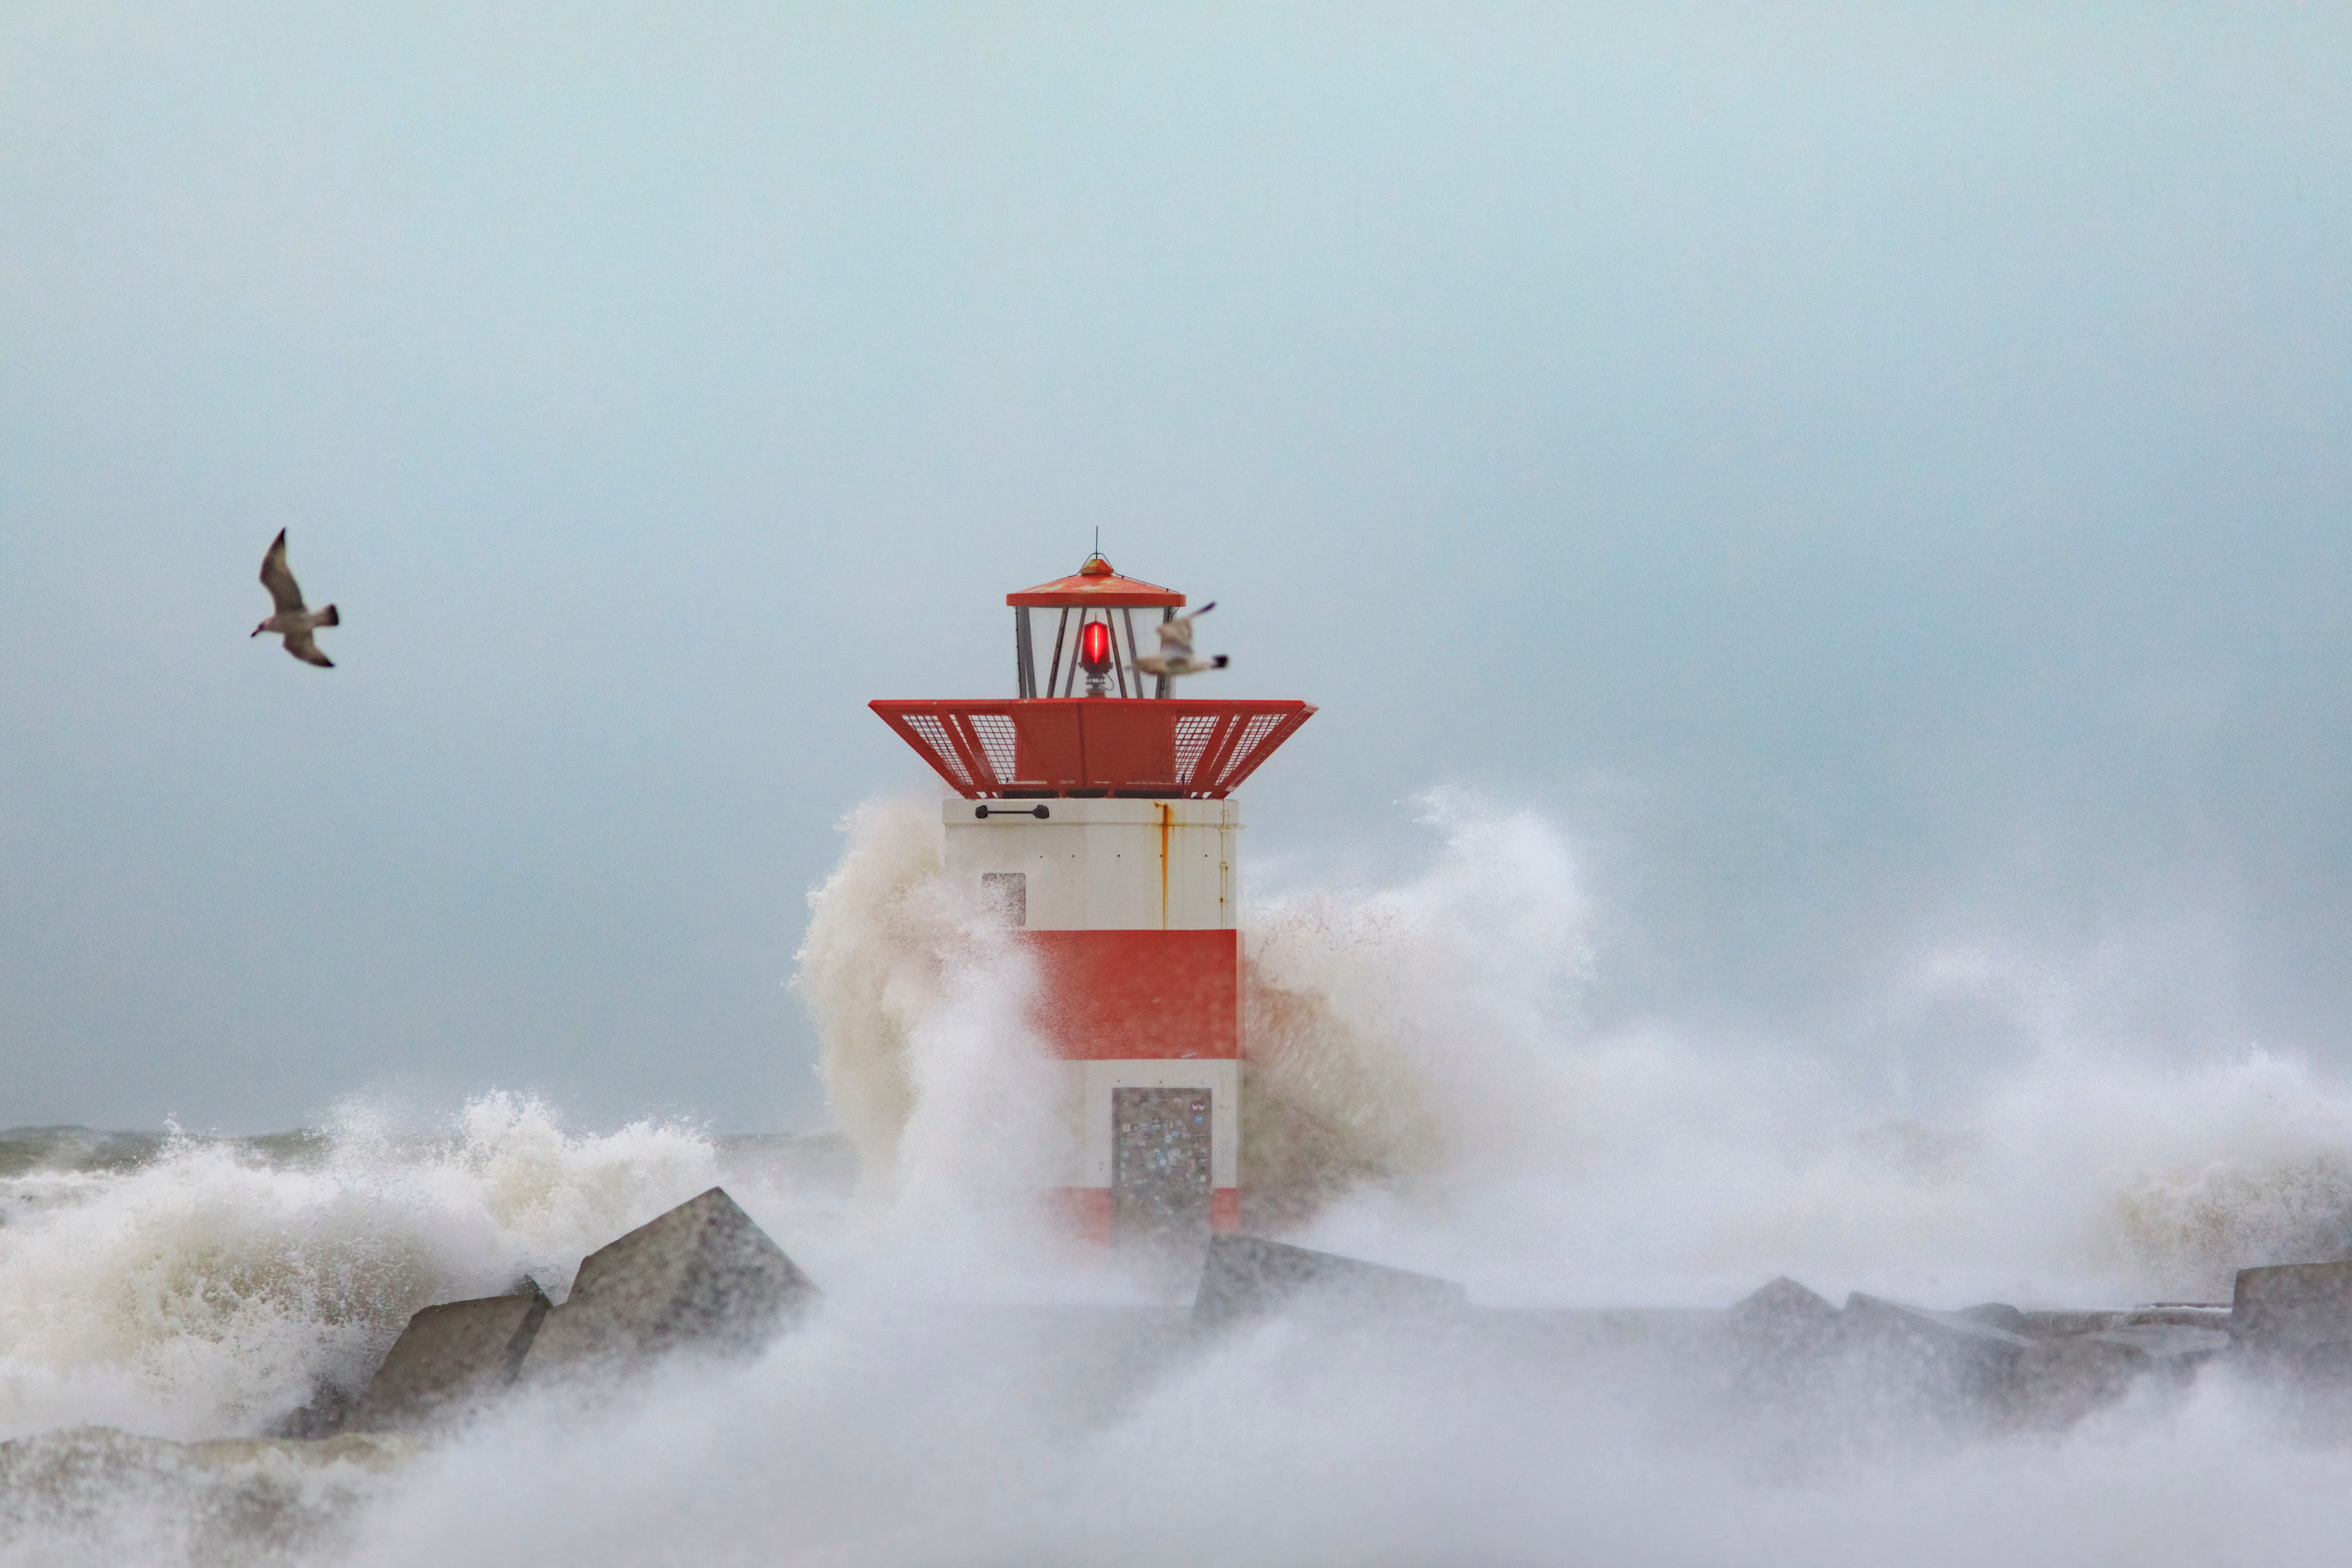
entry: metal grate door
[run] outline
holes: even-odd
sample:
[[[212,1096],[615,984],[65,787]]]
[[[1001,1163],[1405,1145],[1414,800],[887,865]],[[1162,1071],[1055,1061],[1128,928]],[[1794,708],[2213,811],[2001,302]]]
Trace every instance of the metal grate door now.
[[[1205,1247],[1208,1241],[1211,1191],[1211,1091],[1204,1088],[1119,1088],[1113,1089],[1115,1237],[1119,1244],[1162,1247]]]

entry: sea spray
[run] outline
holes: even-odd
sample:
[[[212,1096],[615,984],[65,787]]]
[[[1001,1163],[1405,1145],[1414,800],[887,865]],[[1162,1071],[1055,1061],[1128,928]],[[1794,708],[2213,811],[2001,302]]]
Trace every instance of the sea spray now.
[[[1432,795],[1424,804],[1447,842],[1433,871],[1402,888],[1312,891],[1272,901],[1245,920],[1244,1032],[1248,1043],[1241,1159],[1244,1197],[1257,1224],[1296,1226],[1360,1184],[1430,1184],[1458,1166],[1544,1134],[1564,1006],[1589,963],[1588,913],[1564,835],[1530,813],[1482,816],[1459,796]],[[967,1136],[1001,1128],[991,1152],[967,1146],[961,1168],[978,1173],[1013,1169],[1028,1146],[1014,1097],[989,1083],[985,1115],[972,1115],[961,1087],[932,1100],[918,1086],[915,1040],[928,1029],[937,1037],[940,1070],[969,1051],[1034,1065],[1037,1046],[1015,1001],[1028,984],[1017,953],[945,879],[936,804],[897,798],[866,804],[845,819],[843,859],[816,892],[794,982],[820,1037],[819,1067],[834,1117],[858,1146],[872,1180],[891,1188],[904,1159],[927,1167],[936,1156],[925,1140],[908,1141],[918,1117],[955,1118]],[[1032,1070],[1033,1092],[1054,1097]]]
[[[1439,859],[1424,876],[1399,887],[1304,891],[1245,910],[1245,1070],[1242,1162],[1245,1209],[1261,1224],[1296,1226],[1347,1191],[1367,1184],[1427,1194],[1502,1150],[1519,1150],[1563,1131],[1568,1108],[1559,1059],[1569,1045],[1574,988],[1591,965],[1590,920],[1570,846],[1555,826],[1525,811],[1484,816],[1459,795],[1427,796],[1425,819],[1445,834]]]
[[[0,1228],[0,1436],[94,1421],[170,1437],[253,1435],[306,1399],[320,1378],[355,1388],[409,1314],[426,1301],[501,1289],[529,1270],[560,1292],[584,1252],[711,1184],[717,1163],[712,1143],[692,1130],[640,1122],[603,1136],[568,1133],[545,1104],[496,1092],[471,1102],[446,1130],[401,1133],[364,1107],[348,1107],[290,1156],[257,1151],[249,1141],[172,1137],[145,1163],[102,1173],[31,1169],[0,1184],[9,1218]]]
[[[869,1173],[890,1170],[915,1100],[907,1046],[911,1030],[946,1001],[945,956],[951,922],[941,886],[945,835],[935,805],[917,798],[899,797],[865,803],[845,819],[845,854],[826,882],[809,895],[810,921],[795,959],[794,987],[815,1026],[820,1046],[817,1067],[834,1122],[850,1138]]]
[[[942,832],[937,802],[898,799],[866,804],[845,821],[845,855],[832,877],[810,895],[811,917],[793,982],[820,1034],[819,1068],[835,1120],[860,1154],[859,1217],[840,1263],[925,1291],[935,1288],[921,1276],[950,1275],[965,1293],[1016,1295],[1035,1289],[1038,1275],[1086,1270],[1049,1216],[1050,1193],[1072,1179],[1054,1153],[1075,1143],[1075,1087],[1048,1055],[1030,1019],[1036,973],[1029,953],[969,889],[950,886],[941,871]]]
[[[2151,1387],[2065,1434],[1868,1453],[1783,1450],[1714,1406],[1614,1384],[1575,1352],[1465,1358],[1458,1346],[1319,1337],[1282,1320],[1201,1346],[1152,1337],[1162,1307],[1114,1304],[1066,1254],[1015,1245],[1054,1093],[1024,1021],[1030,980],[1013,944],[938,884],[935,806],[900,803],[860,812],[802,948],[801,992],[825,1029],[827,1087],[868,1168],[860,1202],[816,1191],[794,1143],[726,1142],[662,1123],[584,1133],[536,1100],[488,1094],[424,1131],[354,1106],[310,1135],[260,1142],[190,1138],[16,1160],[0,1182],[0,1432],[43,1433],[0,1455],[21,1491],[0,1480],[0,1551],[67,1563],[162,1560],[281,1483],[319,1498],[320,1549],[339,1561],[800,1563],[1555,1561],[1564,1551],[1612,1561],[1814,1563],[2334,1561],[2352,1458],[2283,1421],[2272,1394],[2218,1366],[2168,1394]],[[2217,1298],[2238,1266],[2346,1252],[2352,1232],[2352,1090],[2305,1063],[2224,1041],[2193,1062],[2069,1035],[2080,1010],[2038,1005],[2005,1026],[2025,1043],[1928,1109],[1894,1102],[1807,1041],[1723,1041],[1663,1018],[1597,1032],[1577,1018],[1591,927],[1570,838],[1538,817],[1454,804],[1430,870],[1381,888],[1300,892],[1249,910],[1251,1088],[1267,1105],[1250,1157],[1279,1223],[1310,1241],[1468,1280],[1479,1305],[1725,1304],[1776,1274],[1948,1307],[1997,1296],[2029,1307]],[[260,1431],[321,1374],[354,1376],[415,1302],[498,1289],[526,1270],[560,1291],[581,1254],[720,1178],[826,1289],[826,1312],[745,1372],[664,1373],[591,1423],[527,1399],[375,1481],[281,1474],[291,1461],[266,1446],[212,1454],[203,1487],[157,1482],[188,1457],[59,1429],[96,1423],[183,1437]],[[1004,1304],[1023,1275],[1038,1306]]]
[[[1486,1357],[1456,1345],[1325,1331],[1288,1320],[1200,1345],[1171,1363],[1114,1368],[1108,1390],[1065,1326],[942,1303],[845,1306],[727,1383],[676,1374],[605,1424],[565,1424],[522,1407],[424,1460],[408,1488],[375,1508],[352,1561],[362,1565],[507,1563],[524,1554],[585,1564],[663,1561],[716,1564],[1236,1563],[1240,1565],[1731,1562],[1854,1568],[1905,1564],[2131,1563],[2173,1568],[2216,1562],[2317,1564],[2337,1561],[2352,1455],[2286,1443],[2261,1392],[2210,1375],[2183,1397],[2133,1399],[2062,1436],[1884,1446],[1865,1455],[1791,1455],[1674,1390],[1612,1385],[1604,1357],[1575,1351]]]
[[[1469,1279],[1494,1300],[1721,1301],[1777,1273],[1916,1299],[2026,1298],[2037,1302],[2224,1297],[2236,1267],[2352,1250],[2352,1089],[2290,1059],[2230,1047],[2189,1066],[2141,1060],[2123,1042],[2074,1040],[2050,974],[2004,988],[1978,947],[1966,968],[1989,994],[2016,994],[2018,1016],[1997,1022],[2028,1054],[2002,1055],[1927,1114],[1904,1114],[1803,1042],[1712,1041],[1657,1021],[1597,1033],[1578,1024],[1578,990],[1593,965],[1592,911],[1569,837],[1541,816],[1439,795],[1423,805],[1442,843],[1427,871],[1387,887],[1302,890],[1245,910],[1244,1211],[1255,1228],[1286,1231]],[[831,1102],[887,1186],[912,1170],[993,1180],[1020,1167],[1024,1133],[1009,1077],[970,1076],[998,1052],[1009,1073],[1035,1057],[1015,1005],[1018,967],[1002,945],[982,951],[971,913],[942,886],[935,806],[892,801],[854,814],[840,868],[816,895],[797,981],[819,1027]],[[911,1042],[928,1029],[962,1082],[920,1118]],[[1887,987],[1908,994],[1954,967],[1934,952]],[[976,979],[976,963],[1017,976],[991,989]]]

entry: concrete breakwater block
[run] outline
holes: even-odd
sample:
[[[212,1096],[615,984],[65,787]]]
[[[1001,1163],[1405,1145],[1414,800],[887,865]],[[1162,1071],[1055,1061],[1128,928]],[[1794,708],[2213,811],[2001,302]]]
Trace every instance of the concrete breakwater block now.
[[[2094,1342],[2126,1346],[2137,1351],[2155,1363],[2195,1363],[2229,1349],[2233,1342],[2227,1331],[2202,1325],[2127,1324],[2115,1328],[2093,1331],[2082,1337]]]
[[[1730,1387],[1738,1395],[1800,1414],[1942,1425],[2062,1428],[2123,1395],[2137,1380],[2152,1373],[2180,1385],[2231,1342],[2214,1326],[2215,1312],[2164,1310],[2026,1312],[2000,1302],[1942,1312],[1855,1293],[1842,1310],[1791,1279],[1776,1279],[1725,1311],[1726,1340],[1733,1356]]]
[[[1725,1321],[1734,1346],[1745,1356],[1754,1359],[1781,1359],[1790,1354],[1817,1352],[1833,1342],[1842,1319],[1838,1308],[1794,1279],[1778,1278],[1727,1309]]]
[[[584,1258],[568,1299],[546,1316],[522,1361],[520,1381],[539,1383],[592,1369],[612,1369],[676,1351],[748,1354],[813,1310],[823,1294],[782,1249],[721,1189],[714,1187]]]
[[[2236,1274],[2229,1331],[2239,1344],[2254,1352],[2298,1359],[2352,1359],[2352,1260],[2329,1263],[2274,1266],[2242,1269]]]
[[[2018,1361],[2035,1343],[2025,1336],[1964,1315],[1908,1306],[1856,1292],[1850,1296],[1840,1319],[1840,1352],[1851,1369],[1865,1379],[1878,1404],[1907,1404],[1921,1414],[1950,1415],[1989,1408],[2010,1394]]]
[[[2033,1341],[2018,1355],[1999,1401],[1999,1413],[2010,1426],[2060,1431],[2123,1396],[2134,1382],[2159,1365],[2179,1373],[2189,1364],[2176,1356],[2152,1354],[2152,1341],[2129,1334],[2101,1332]]]
[[[2015,1306],[2006,1303],[1990,1302],[1959,1309],[1953,1315],[1970,1321],[2011,1332],[2032,1337],[2027,1315]]]
[[[1943,1311],[1912,1306],[1856,1292],[1850,1295],[1840,1319],[1841,1335],[1846,1343],[1870,1349],[1882,1349],[1940,1363],[1994,1365],[2005,1364],[2033,1342],[2025,1336],[1966,1311]]]
[[[1466,1298],[1464,1286],[1452,1281],[1255,1237],[1226,1233],[1212,1237],[1192,1310],[1192,1322],[1196,1329],[1211,1328],[1297,1304],[1359,1315],[1384,1312],[1446,1310],[1460,1307]]]
[[[1843,1318],[1837,1307],[1797,1281],[1782,1276],[1734,1304],[1724,1315],[1724,1326],[1734,1359],[1732,1389],[1745,1398],[1772,1401],[1786,1398],[1817,1381],[1837,1344]]]
[[[1912,1427],[1923,1421],[1934,1427],[1974,1427],[1997,1419],[2010,1394],[2018,1360],[2032,1346],[2032,1340],[1953,1311],[1934,1311],[1854,1291],[1837,1316],[1837,1331],[1801,1383],[1840,1410],[1844,1420],[1871,1427]]]
[[[342,1430],[353,1432],[399,1431],[458,1418],[504,1391],[513,1381],[551,1305],[534,1281],[525,1279],[516,1291],[502,1296],[428,1306],[415,1313],[341,1425]]]
[[[1780,1278],[1735,1304],[1724,1314],[1727,1342],[1734,1357],[1731,1389],[1746,1399],[1844,1412],[1847,1417],[1874,1415],[1896,1420],[1974,1421],[2008,1404],[2019,1360],[2032,1351],[2036,1342],[2000,1324],[2011,1320],[2006,1310],[1934,1311],[1854,1292],[1841,1310],[1794,1280]]]

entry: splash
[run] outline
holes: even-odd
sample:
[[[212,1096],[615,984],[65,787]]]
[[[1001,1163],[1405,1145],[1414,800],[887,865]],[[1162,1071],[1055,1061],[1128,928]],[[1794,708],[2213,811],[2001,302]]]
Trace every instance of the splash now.
[[[2236,1268],[2352,1250],[2352,1091],[2291,1060],[2237,1048],[2187,1067],[2158,1068],[2113,1040],[2084,1042],[2061,978],[2032,964],[2013,975],[1986,945],[1928,954],[1886,990],[1909,998],[1959,982],[2003,1004],[1983,1070],[1926,1117],[1876,1100],[1803,1042],[1713,1042],[1658,1023],[1599,1034],[1579,1023],[1579,997],[1594,967],[1593,913],[1570,837],[1539,816],[1441,794],[1423,803],[1438,850],[1426,872],[1391,886],[1302,891],[1247,910],[1243,1181],[1249,1224],[1454,1273],[1497,1301],[1723,1300],[1775,1274],[1929,1300],[2119,1300],[2225,1298]],[[841,868],[815,896],[798,981],[824,1041],[826,1086],[873,1171],[899,1184],[919,1172],[935,1194],[1014,1170],[1033,1130],[1006,1089],[1035,1059],[1020,1017],[1021,982],[988,989],[974,975],[1012,963],[943,888],[935,808],[887,802],[853,816]]]
[[[1014,946],[942,885],[935,811],[902,801],[861,809],[813,910],[797,983],[823,1033],[827,1091],[864,1169],[855,1202],[829,1186],[822,1141],[736,1140],[654,1122],[586,1134],[536,1100],[489,1093],[421,1132],[355,1106],[318,1131],[270,1140],[111,1138],[56,1131],[0,1140],[0,1552],[54,1562],[488,1562],[553,1553],[583,1562],[1549,1561],[1566,1542],[1609,1561],[1916,1562],[2333,1561],[2347,1458],[2297,1438],[2254,1390],[2214,1374],[2172,1400],[2136,1399],[2066,1436],[1814,1465],[1801,1487],[1703,1403],[1612,1384],[1578,1352],[1320,1340],[1291,1323],[1189,1346],[1164,1309],[1104,1300],[1066,1254],[1030,1245],[1054,1080],[1025,1021],[1032,981]],[[1580,1020],[1595,923],[1572,839],[1539,816],[1432,801],[1433,862],[1393,885],[1299,892],[1249,911],[1247,1181],[1260,1226],[1466,1280],[1481,1305],[1727,1303],[1776,1273],[1949,1307],[1993,1297],[2038,1307],[2218,1297],[2241,1265],[2343,1254],[2352,1243],[2352,1091],[2294,1058],[2235,1048],[2168,1068],[2074,1033],[2086,1014],[2045,968],[2008,976],[1994,945],[1927,957],[1891,994],[1958,984],[2016,1001],[1981,1071],[1929,1114],[1885,1102],[1802,1042],[1724,1043],[1661,1022],[1597,1032]],[[356,1383],[415,1305],[502,1289],[527,1271],[561,1294],[582,1254],[719,1180],[826,1287],[826,1312],[746,1372],[665,1373],[588,1424],[524,1399],[471,1433],[411,1452],[151,1440],[263,1432],[323,1378]]]
[[[1428,1181],[1477,1150],[1534,1135],[1537,1111],[1520,1092],[1562,996],[1589,963],[1588,916],[1564,837],[1530,814],[1483,818],[1457,797],[1430,796],[1429,819],[1445,831],[1445,850],[1430,876],[1404,888],[1309,893],[1272,904],[1246,932],[1245,1028],[1250,1051],[1242,1153],[1244,1192],[1265,1223],[1297,1225],[1360,1184]],[[845,822],[846,849],[835,873],[814,894],[795,982],[821,1038],[820,1069],[834,1114],[886,1186],[909,1170],[997,1171],[1021,1166],[1018,1151],[1034,1145],[1010,1096],[970,1064],[994,1055],[1012,1071],[1036,1058],[1019,1005],[1028,983],[1007,944],[946,886],[936,805],[896,799],[864,805]],[[984,1119],[1003,1129],[992,1149],[946,1161],[925,1130],[954,1119],[971,1136]],[[983,977],[1002,969],[1013,978],[992,987]]]
[[[846,852],[827,882],[810,895],[811,921],[796,958],[795,986],[821,1040],[818,1068],[833,1118],[852,1141],[868,1170],[890,1169],[916,1100],[908,1047],[913,1030],[945,1005],[946,965],[955,931],[946,913],[943,885],[944,833],[936,811],[913,798],[865,803],[845,820]]]
[[[1071,1141],[1063,1084],[1028,1019],[1034,969],[1007,931],[943,877],[941,828],[936,802],[898,800],[867,804],[845,821],[846,851],[834,875],[810,897],[812,913],[794,982],[821,1037],[819,1068],[836,1121],[860,1153],[863,1230],[840,1262],[881,1270],[920,1291],[919,1277],[945,1269],[967,1290],[1021,1290],[1024,1275],[1049,1265],[1066,1240],[1044,1216],[1047,1192],[1059,1182],[1053,1152]]]
[[[1555,1064],[1574,989],[1591,965],[1590,916],[1570,847],[1557,828],[1527,812],[1484,816],[1460,795],[1426,796],[1424,820],[1444,833],[1442,854],[1426,876],[1401,887],[1303,892],[1249,912],[1245,1004],[1248,1067],[1242,1156],[1245,1200],[1260,1223],[1297,1226],[1350,1190],[1374,1184],[1402,1194],[1447,1182],[1491,1151],[1527,1147],[1566,1110]]]
[[[404,1136],[357,1106],[291,1151],[173,1135],[145,1162],[122,1169],[32,1168],[0,1184],[7,1221],[0,1229],[0,1436],[90,1421],[168,1437],[257,1433],[310,1397],[320,1378],[351,1386],[363,1379],[409,1314],[427,1301],[496,1292],[529,1271],[560,1291],[584,1252],[714,1182],[714,1146],[691,1130],[640,1122],[603,1137],[569,1133],[541,1101],[495,1092],[470,1102],[448,1130]]]

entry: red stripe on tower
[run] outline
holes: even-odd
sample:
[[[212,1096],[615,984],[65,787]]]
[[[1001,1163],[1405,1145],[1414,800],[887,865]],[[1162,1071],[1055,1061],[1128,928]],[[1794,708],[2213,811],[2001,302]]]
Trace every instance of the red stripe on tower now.
[[[1234,930],[1116,930],[1028,931],[1024,942],[1038,955],[1039,983],[1035,1019],[1056,1056],[1068,1060],[1148,1059],[1239,1059],[1241,1037],[1239,932]]]

